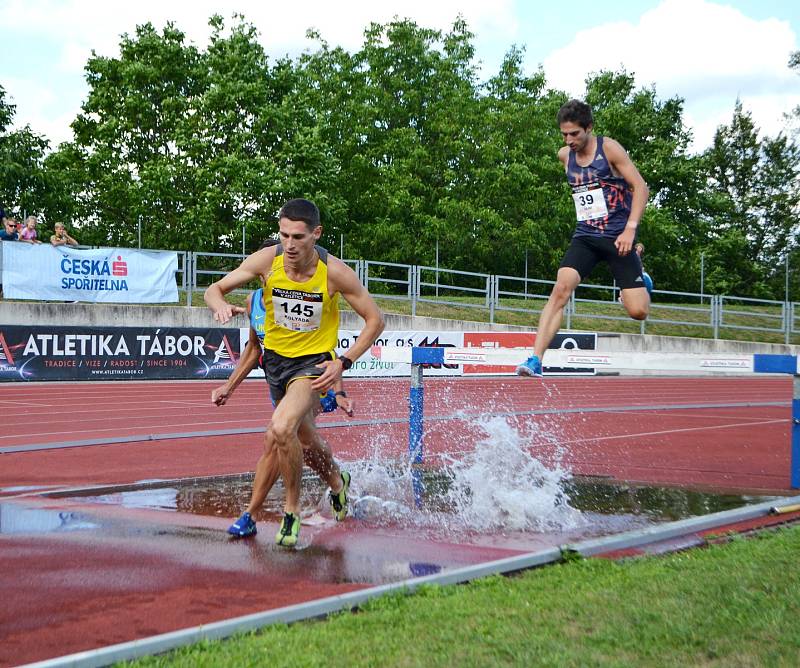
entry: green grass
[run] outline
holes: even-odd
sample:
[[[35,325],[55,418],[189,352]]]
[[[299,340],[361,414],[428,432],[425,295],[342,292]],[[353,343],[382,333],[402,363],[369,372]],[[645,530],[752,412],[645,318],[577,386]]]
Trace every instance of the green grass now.
[[[374,666],[378,667],[497,666],[797,666],[800,655],[800,633],[796,627],[800,608],[800,569],[796,568],[800,545],[800,526],[665,556],[615,562],[599,559],[571,561],[526,572],[514,577],[490,577],[467,585],[426,588],[414,595],[397,595],[372,601],[355,613],[339,613],[325,620],[277,626],[220,642],[206,642],[132,664],[138,666]]]

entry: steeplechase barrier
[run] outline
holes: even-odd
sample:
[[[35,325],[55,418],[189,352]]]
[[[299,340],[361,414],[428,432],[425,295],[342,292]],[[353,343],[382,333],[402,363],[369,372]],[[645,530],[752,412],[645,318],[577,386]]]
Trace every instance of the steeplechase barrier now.
[[[544,367],[573,368],[591,368],[616,371],[651,371],[740,374],[787,374],[793,376],[790,484],[793,489],[800,489],[800,358],[795,355],[761,354],[712,354],[702,353],[610,352],[552,349],[547,350],[542,361]],[[422,464],[424,436],[424,394],[423,371],[426,365],[460,364],[497,366],[502,365],[515,366],[523,362],[530,354],[530,350],[509,348],[403,347],[374,346],[372,356],[387,361],[411,365],[411,386],[409,396],[409,456],[413,466]],[[419,499],[421,492],[420,482],[415,479],[415,497]]]

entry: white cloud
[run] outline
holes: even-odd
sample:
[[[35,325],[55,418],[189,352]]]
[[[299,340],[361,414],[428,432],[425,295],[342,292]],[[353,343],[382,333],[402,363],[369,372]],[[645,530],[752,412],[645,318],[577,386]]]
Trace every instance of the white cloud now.
[[[13,0],[0,5],[0,24],[6,29],[36,34],[59,42],[66,53],[87,53],[92,49],[103,55],[116,55],[120,34],[134,34],[136,25],[150,21],[159,29],[170,20],[196,44],[204,44],[210,32],[207,23],[211,14],[220,13],[229,24],[234,13],[242,14],[259,29],[265,47],[271,55],[297,54],[309,45],[304,35],[309,28],[316,28],[329,43],[353,49],[361,44],[364,30],[370,22],[386,23],[395,16],[412,18],[421,26],[448,29],[459,14],[465,18],[471,30],[479,34],[507,34],[515,25],[512,0],[499,0],[491,4],[481,0],[412,0],[376,3],[368,0],[352,0],[335,3],[323,0],[289,3],[265,2],[256,0],[222,3],[211,0],[196,0],[192,2],[145,0],[128,3],[117,3],[94,0]],[[82,68],[85,61],[69,58],[73,65]]]
[[[694,128],[696,148],[701,149],[710,142],[717,123],[730,121],[736,98],[740,99],[766,134],[775,135],[783,128],[782,114],[800,103],[800,77],[787,66],[790,53],[797,49],[796,37],[788,22],[776,19],[754,20],[731,7],[702,0],[664,0],[661,4],[643,14],[637,23],[616,23],[599,26],[577,33],[571,43],[551,54],[543,63],[550,85],[578,96],[583,95],[585,78],[591,71],[624,69],[635,74],[638,86],[654,85],[661,99],[677,95],[685,99],[686,117]]]
[[[305,38],[306,30],[313,27],[331,44],[354,50],[362,44],[364,28],[371,22],[385,23],[395,16],[413,18],[419,25],[447,30],[460,13],[476,36],[475,46],[506,50],[520,34],[514,0],[438,0],[375,1],[351,0],[337,3],[321,0],[283,3],[248,0],[235,2],[148,0],[126,3],[91,0],[0,0],[0,22],[6,35],[22,36],[48,62],[35,68],[24,60],[3,62],[9,53],[0,53],[0,78],[18,104],[17,124],[30,126],[56,143],[71,135],[67,123],[74,118],[87,92],[82,72],[91,51],[108,56],[116,56],[121,33],[134,34],[136,25],[150,21],[160,30],[170,19],[199,47],[207,45],[209,16],[219,12],[230,25],[233,13],[241,13],[259,29],[262,43],[271,56],[296,55],[312,46]],[[757,21],[730,7],[705,0],[666,0],[643,14],[637,22],[617,22],[578,32],[569,44],[551,54],[543,63],[550,85],[582,96],[585,78],[592,70],[625,68],[636,75],[638,86],[655,85],[660,99],[679,95],[685,99],[686,120],[695,131],[695,148],[707,146],[719,122],[728,122],[738,96],[766,134],[776,134],[784,125],[782,115],[800,103],[800,77],[786,66],[790,52],[799,48],[789,23],[775,19]]]
[[[58,97],[51,88],[28,79],[6,78],[2,81],[9,101],[16,106],[15,127],[20,128],[26,125],[30,125],[32,131],[49,139],[51,144],[51,148],[55,148],[62,142],[73,139],[70,124],[75,118],[79,111],[80,103],[76,100],[72,107],[57,106]],[[62,109],[56,113],[52,113],[55,108]]]
[[[480,0],[413,0],[382,2],[355,0],[333,3],[326,0],[281,3],[252,0],[222,3],[211,0],[178,1],[149,0],[121,3],[96,0],[0,0],[0,21],[5,33],[21,37],[42,56],[47,53],[50,60],[45,67],[35,68],[24,62],[4,63],[0,53],[0,76],[7,90],[10,70],[18,92],[17,126],[30,124],[36,132],[44,134],[55,144],[72,134],[67,125],[73,119],[88,91],[82,79],[84,67],[91,52],[110,57],[118,55],[120,36],[125,33],[133,36],[137,25],[150,21],[159,31],[169,21],[186,34],[188,40],[203,48],[210,34],[208,18],[218,12],[230,26],[235,13],[241,14],[258,29],[263,46],[271,57],[294,56],[313,46],[305,37],[308,28],[316,28],[328,43],[354,51],[363,43],[363,30],[372,22],[384,23],[395,17],[411,18],[421,26],[449,30],[458,15],[463,16],[472,32],[477,34],[479,41],[503,38],[517,29],[512,0],[496,0],[493,4]],[[51,104],[34,106],[22,101],[34,98],[44,100],[47,86],[58,92]]]

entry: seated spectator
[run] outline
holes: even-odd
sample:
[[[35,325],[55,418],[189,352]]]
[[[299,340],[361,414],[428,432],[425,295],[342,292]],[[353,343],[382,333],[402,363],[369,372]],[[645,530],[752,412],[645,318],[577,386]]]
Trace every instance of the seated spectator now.
[[[37,218],[34,216],[28,216],[25,221],[25,225],[20,231],[18,228],[18,233],[21,241],[25,241],[32,244],[39,244],[42,242],[37,239],[37,233],[36,226],[38,222]]]
[[[5,218],[3,221],[3,230],[0,230],[0,241],[19,241],[18,228],[18,222],[13,218]]]
[[[78,242],[68,234],[63,223],[55,223],[55,234],[50,237],[51,244],[55,246],[62,245],[78,245]]]

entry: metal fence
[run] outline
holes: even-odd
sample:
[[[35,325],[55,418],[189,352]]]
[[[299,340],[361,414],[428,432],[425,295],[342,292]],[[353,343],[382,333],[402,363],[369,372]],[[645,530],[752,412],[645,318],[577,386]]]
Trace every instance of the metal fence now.
[[[411,315],[417,315],[421,303],[434,307],[437,316],[463,318],[465,311],[480,313],[480,318],[494,324],[505,313],[529,314],[532,325],[544,307],[555,282],[549,280],[451,270],[437,267],[362,260],[344,260],[356,273],[359,279],[375,298],[409,303]],[[642,335],[661,325],[680,326],[686,335],[719,338],[724,334],[752,332],[769,334],[788,343],[800,333],[800,309],[797,302],[784,302],[726,295],[717,295],[661,290],[654,290],[649,317],[637,325]],[[577,326],[594,329],[589,323],[608,321],[632,322],[619,303],[620,291],[615,285],[581,284],[564,309],[564,323],[567,330]],[[236,267],[246,256],[241,254],[209,253],[178,251],[178,286],[185,293],[187,306],[192,304],[194,295]],[[236,291],[242,293],[259,286],[255,282]]]
[[[437,316],[462,318],[465,311],[481,312],[481,318],[493,324],[504,313],[530,314],[532,325],[544,307],[555,281],[549,280],[461,271],[428,266],[359,260],[345,260],[375,298],[409,303],[411,315],[417,315],[420,304],[434,305]],[[732,296],[661,290],[654,290],[649,318],[638,323],[638,331],[643,334],[661,325],[681,326],[687,335],[720,338],[722,334],[748,331],[778,335],[787,343],[791,343],[791,336],[800,334],[800,309],[797,302],[784,302]],[[609,321],[632,322],[619,303],[620,289],[614,285],[580,284],[564,310],[564,325],[569,330],[578,323],[586,327],[587,323]],[[191,292],[205,287],[241,262],[244,256],[237,254],[189,253],[191,283],[187,292],[187,303],[191,303]]]
[[[210,253],[188,252],[187,259],[189,269],[187,273],[190,279],[182,289],[186,289],[186,302],[187,306],[191,305],[195,291],[203,291],[210,285],[221,278],[239,265],[248,256],[243,254]],[[362,284],[366,284],[365,278],[366,274],[365,261],[359,260],[344,260],[356,273]],[[242,294],[261,287],[254,281],[251,285],[246,285],[231,292]]]

